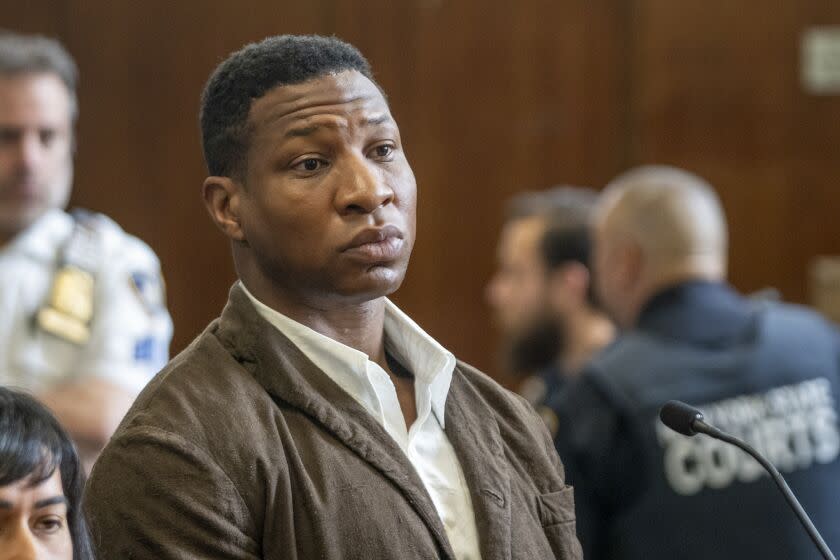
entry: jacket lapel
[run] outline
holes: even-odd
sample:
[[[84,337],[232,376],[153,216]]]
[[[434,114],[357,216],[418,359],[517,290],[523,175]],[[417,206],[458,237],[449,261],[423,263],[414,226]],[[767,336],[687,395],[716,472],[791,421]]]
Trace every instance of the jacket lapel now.
[[[511,507],[510,476],[506,462],[498,425],[494,419],[494,412],[478,395],[470,394],[475,390],[466,383],[460,370],[456,367],[446,405],[446,433],[461,463],[472,500],[481,547],[482,560],[509,560],[511,556]]]
[[[435,507],[415,469],[398,445],[378,422],[354,399],[308,359],[288,338],[260,317],[237,282],[230,291],[229,301],[222,314],[217,335],[230,352],[245,367],[276,401],[281,401],[298,409],[329,431],[348,448],[390,480],[401,492],[437,541],[442,558],[454,560],[454,555]]]

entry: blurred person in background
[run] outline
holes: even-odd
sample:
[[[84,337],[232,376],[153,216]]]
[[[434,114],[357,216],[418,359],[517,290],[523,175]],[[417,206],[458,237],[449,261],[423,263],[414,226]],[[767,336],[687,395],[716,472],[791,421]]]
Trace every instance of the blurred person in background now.
[[[0,32],[0,384],[28,388],[53,410],[77,442],[89,466],[143,386],[166,361],[173,327],[165,306],[159,262],[152,250],[105,216],[88,212],[66,213],[73,177],[74,127],[78,111],[76,95],[77,70],[73,60],[58,42],[42,37]]]
[[[840,396],[840,339],[836,330],[819,315],[802,307],[743,297],[726,283],[727,224],[716,193],[703,179],[675,167],[653,166],[635,169],[615,179],[603,194],[594,218],[594,272],[600,300],[623,330],[615,343],[594,358],[567,392],[557,442],[575,488],[579,533],[587,558],[623,560],[759,558],[785,560],[816,557],[815,548],[782,497],[756,461],[730,445],[702,436],[689,439],[665,427],[658,419],[658,409],[672,398],[700,407],[709,423],[746,440],[780,469],[830,546],[840,548],[840,435],[836,402]]]
[[[502,230],[498,247],[498,267],[486,290],[487,299],[493,311],[496,325],[502,336],[502,352],[507,369],[523,379],[518,390],[537,409],[552,433],[556,433],[557,425],[556,407],[567,383],[594,354],[610,342],[614,335],[614,325],[595,301],[589,262],[590,250],[589,219],[598,197],[596,190],[565,186],[521,194],[511,199],[507,220]]]
[[[83,514],[82,497],[84,485],[84,472],[72,441],[50,412],[32,396],[0,386],[0,560],[93,560],[93,554]]]

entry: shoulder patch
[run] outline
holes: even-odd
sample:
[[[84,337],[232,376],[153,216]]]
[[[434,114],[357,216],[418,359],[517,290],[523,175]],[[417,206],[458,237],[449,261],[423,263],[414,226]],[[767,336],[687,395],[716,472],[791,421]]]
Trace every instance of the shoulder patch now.
[[[149,313],[154,314],[158,313],[165,309],[165,286],[162,277],[158,274],[154,274],[144,271],[135,271],[130,274],[130,281],[133,289],[138,298]]]
[[[168,343],[164,340],[151,335],[136,339],[134,346],[134,361],[139,365],[152,366],[156,368],[160,368],[164,366],[168,359]]]

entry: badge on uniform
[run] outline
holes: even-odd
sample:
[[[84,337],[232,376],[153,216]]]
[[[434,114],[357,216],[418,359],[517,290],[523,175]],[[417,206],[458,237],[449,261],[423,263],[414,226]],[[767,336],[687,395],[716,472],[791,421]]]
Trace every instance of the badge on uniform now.
[[[59,269],[55,277],[47,305],[40,309],[37,315],[38,326],[43,330],[61,338],[80,345],[86,343],[90,336],[90,322],[93,316],[94,286],[94,278],[91,273],[80,268],[68,265]]]
[[[141,271],[135,271],[130,276],[132,288],[148,313],[153,315],[165,309],[165,289],[161,276]]]

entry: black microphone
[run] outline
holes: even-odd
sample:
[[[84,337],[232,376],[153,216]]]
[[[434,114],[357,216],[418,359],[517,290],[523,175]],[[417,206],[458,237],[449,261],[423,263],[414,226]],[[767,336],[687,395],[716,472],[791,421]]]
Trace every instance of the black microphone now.
[[[700,433],[736,446],[750,455],[769,473],[815,545],[826,560],[835,560],[834,556],[782,476],[773,465],[753,448],[741,440],[724,432],[705,422],[703,415],[700,411],[683,402],[673,400],[667,402],[660,410],[660,419],[664,425],[681,434],[688,436],[693,436]]]

